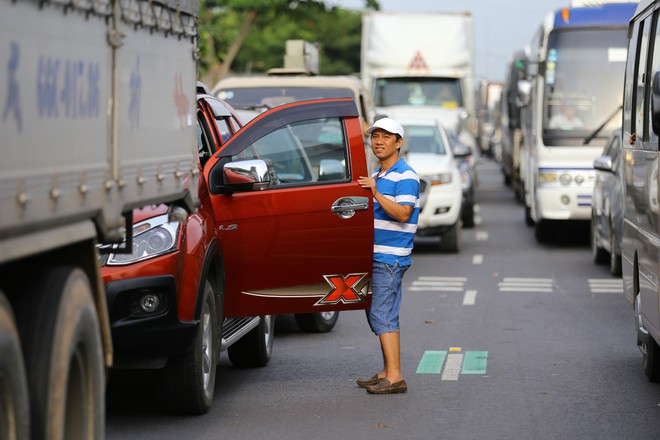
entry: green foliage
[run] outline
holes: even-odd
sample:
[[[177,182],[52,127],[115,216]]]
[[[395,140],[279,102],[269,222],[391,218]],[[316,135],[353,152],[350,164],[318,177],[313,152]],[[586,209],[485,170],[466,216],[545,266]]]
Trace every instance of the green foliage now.
[[[231,71],[237,73],[251,73],[262,72],[275,67],[282,67],[286,40],[291,39],[300,39],[319,44],[320,74],[346,74],[360,71],[361,11],[354,11],[326,6],[323,1],[309,0],[200,0],[200,72],[201,76],[214,63],[221,63],[225,61],[230,45],[238,39],[241,27],[245,22],[248,12],[256,11],[256,18],[231,65]],[[365,0],[365,6],[374,9],[381,8],[376,0]]]

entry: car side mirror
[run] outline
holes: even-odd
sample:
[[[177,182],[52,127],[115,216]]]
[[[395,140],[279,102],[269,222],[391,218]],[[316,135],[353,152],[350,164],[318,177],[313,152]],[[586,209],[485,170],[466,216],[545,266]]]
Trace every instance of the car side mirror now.
[[[610,172],[614,172],[612,160],[613,159],[609,156],[602,156],[595,159],[593,165],[595,169],[602,171]]]
[[[227,187],[234,191],[259,191],[267,189],[270,185],[271,177],[270,169],[265,160],[254,159],[256,160],[245,160],[226,163],[223,167],[223,186]]]
[[[652,80],[652,98],[651,102],[652,122],[652,130],[656,135],[660,135],[660,69],[659,71],[654,72]]]
[[[343,166],[342,161],[334,159],[322,159],[319,164],[319,181],[338,180],[346,179],[346,174],[344,164]]]
[[[462,144],[455,144],[452,148],[452,152],[454,157],[459,158],[464,158],[470,156],[472,153],[471,149],[466,145]]]

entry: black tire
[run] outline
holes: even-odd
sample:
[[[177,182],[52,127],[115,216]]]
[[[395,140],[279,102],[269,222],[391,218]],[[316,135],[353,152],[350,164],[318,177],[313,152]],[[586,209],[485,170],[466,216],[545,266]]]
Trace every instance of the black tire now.
[[[621,254],[616,252],[616,249],[614,235],[610,227],[610,273],[614,276],[622,276],[622,259]]]
[[[465,206],[463,208],[461,219],[462,219],[463,227],[470,228],[474,227],[475,225],[474,214],[474,206],[475,205],[472,204]]]
[[[461,226],[460,221],[458,221],[453,225],[445,232],[444,232],[440,238],[440,242],[439,246],[440,250],[444,252],[457,253],[460,251],[460,238]]]
[[[20,341],[11,307],[5,296],[0,291],[0,439],[16,439],[21,440],[29,438],[30,428],[29,422],[30,418],[29,409],[28,388]]]
[[[609,255],[607,251],[603,248],[599,246],[597,237],[596,228],[594,221],[591,221],[590,234],[591,248],[593,260],[595,264],[603,264],[609,261]],[[592,218],[593,220],[593,213]]]
[[[525,209],[525,224],[528,226],[533,226],[536,224],[535,223],[531,216],[531,211],[529,207],[525,206],[524,211]]]
[[[332,331],[338,319],[339,315],[339,311],[330,311],[328,312],[322,312],[303,314],[295,314],[294,316],[298,325],[303,332],[314,333],[326,333]]]
[[[61,266],[44,271],[28,288],[25,296],[26,300],[17,314],[19,323],[29,323],[20,327],[23,344],[31,407],[31,424],[32,438],[47,439],[95,439],[104,437],[105,425],[105,370],[98,317],[89,280],[82,270],[73,267]]]
[[[641,299],[638,293],[634,300],[635,322],[635,328],[637,340],[637,343],[643,356],[644,371],[649,381],[654,382],[660,381],[660,348],[653,338],[642,328],[643,324],[641,317]]]
[[[535,237],[538,243],[546,243],[550,242],[554,239],[555,233],[555,225],[546,220],[541,220],[535,224]]]
[[[228,356],[233,365],[239,367],[262,367],[267,365],[270,359],[272,354],[274,334],[274,315],[261,316],[259,325],[252,330],[246,335],[228,348]]]
[[[216,374],[216,368],[219,356],[220,342],[220,333],[214,292],[211,283],[207,280],[204,287],[200,317],[200,321],[193,347],[183,355],[171,358],[164,371],[164,379],[161,384],[166,393],[167,407],[173,412],[180,414],[197,415],[206,413],[212,404],[215,390]]]

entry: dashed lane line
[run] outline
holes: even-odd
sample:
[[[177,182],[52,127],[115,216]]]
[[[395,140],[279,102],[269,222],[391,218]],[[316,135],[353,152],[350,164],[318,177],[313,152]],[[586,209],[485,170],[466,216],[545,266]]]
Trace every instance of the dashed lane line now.
[[[546,278],[513,278],[505,277],[498,285],[498,290],[501,292],[544,292],[549,293],[553,292],[553,280]]]
[[[474,305],[476,301],[477,291],[475,290],[466,290],[464,296],[463,301],[463,305]]]
[[[623,293],[623,279],[589,279],[588,282],[591,293]]]

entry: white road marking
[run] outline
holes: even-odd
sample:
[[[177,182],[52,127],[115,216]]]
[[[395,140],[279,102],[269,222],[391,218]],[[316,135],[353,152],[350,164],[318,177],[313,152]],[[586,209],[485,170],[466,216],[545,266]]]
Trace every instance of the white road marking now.
[[[488,232],[486,231],[478,231],[475,233],[475,237],[477,241],[484,241],[488,240],[489,236]]]
[[[472,259],[472,264],[478,265],[483,263],[483,255],[479,254],[475,254]]]
[[[478,204],[474,204],[474,212],[478,212],[476,213],[480,212],[480,205]]]
[[[553,280],[546,278],[507,278],[505,277],[502,282],[498,283],[498,289],[502,292],[540,292],[551,293],[553,290]]]
[[[422,276],[413,281],[411,287],[407,290],[414,291],[437,291],[460,292],[464,291],[464,285],[467,278],[463,277],[426,277]]]
[[[464,295],[463,301],[463,305],[474,305],[476,300],[477,292],[476,290],[467,290]]]
[[[441,380],[458,380],[460,373],[464,355],[461,353],[452,353],[448,354]]]
[[[623,293],[623,279],[589,279],[588,281],[591,293]]]

